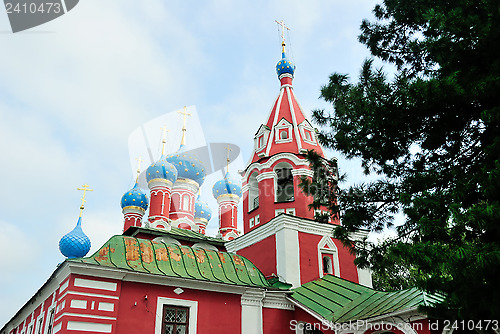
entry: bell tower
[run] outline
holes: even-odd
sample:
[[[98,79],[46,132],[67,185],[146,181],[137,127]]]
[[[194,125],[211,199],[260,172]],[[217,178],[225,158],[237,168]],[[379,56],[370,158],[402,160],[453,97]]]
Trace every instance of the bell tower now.
[[[286,54],[285,32],[289,29],[281,22],[277,22],[282,28],[282,53],[276,67],[280,88],[278,95],[265,122],[259,126],[254,138],[254,149],[249,162],[242,173],[243,225],[244,234],[226,243],[227,250],[246,257],[258,266],[266,276],[277,276],[280,281],[290,283],[295,287],[328,274],[334,275],[360,284],[371,285],[371,275],[365,270],[359,270],[354,264],[354,257],[340,242],[332,237],[333,230],[339,223],[338,218],[332,218],[327,222],[314,221],[315,212],[308,207],[313,201],[312,196],[306,196],[299,186],[302,177],[312,177],[313,173],[306,158],[307,150],[313,150],[323,158],[325,154],[318,141],[315,130],[306,118],[296,98],[292,84],[296,67]],[[364,235],[361,231],[360,238]]]
[[[295,96],[292,83],[294,76],[295,66],[291,60],[287,58],[284,32],[289,29],[281,22],[276,21],[282,28],[282,57],[277,64],[276,69],[280,85],[280,91],[265,122],[259,126],[254,138],[254,150],[249,163],[244,170],[243,179],[243,226],[245,233],[270,220],[281,213],[293,215],[305,218],[314,219],[314,212],[308,209],[308,204],[312,203],[312,198],[304,194],[298,186],[302,176],[312,177],[313,174],[305,157],[307,150],[314,150],[323,157],[323,151],[317,140],[315,130],[305,116]]]

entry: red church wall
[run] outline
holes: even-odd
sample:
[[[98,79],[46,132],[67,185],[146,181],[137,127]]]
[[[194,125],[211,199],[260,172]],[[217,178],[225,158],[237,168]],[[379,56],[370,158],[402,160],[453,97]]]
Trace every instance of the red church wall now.
[[[300,256],[301,278],[301,284],[303,284],[316,279],[319,278],[320,265],[318,255],[318,245],[322,238],[322,236],[299,232]],[[353,262],[355,258],[338,240],[331,238],[337,247],[340,271],[340,277],[351,281],[357,283],[359,282],[357,269]]]
[[[290,324],[294,317],[294,311],[290,311],[279,309],[263,308],[263,333],[284,334],[292,333],[296,333],[293,329],[292,331]]]
[[[268,276],[272,274],[276,274],[276,240],[275,235],[272,235],[267,238],[251,245],[238,251],[237,250],[237,254],[245,257],[253,263],[256,267],[260,269],[262,273],[266,276]]]
[[[234,294],[228,294],[217,292],[198,290],[183,288],[184,292],[178,295],[172,291],[176,288],[171,287],[133,282],[123,282],[120,298],[120,304],[118,312],[118,321],[116,334],[141,333],[155,333],[157,303],[158,297],[163,297],[175,299],[198,301],[197,326],[197,333],[202,334],[211,334],[223,331],[227,333],[239,333],[241,330],[241,296]]]

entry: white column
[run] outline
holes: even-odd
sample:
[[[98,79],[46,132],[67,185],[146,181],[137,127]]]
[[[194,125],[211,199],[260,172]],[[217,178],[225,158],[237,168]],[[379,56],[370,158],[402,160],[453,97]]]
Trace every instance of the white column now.
[[[276,233],[276,253],[277,275],[288,283],[292,284],[293,288],[301,286],[300,273],[300,258],[298,234],[298,227],[296,223],[286,222],[286,215],[282,215],[283,223],[278,224],[279,228]]]
[[[241,318],[241,334],[263,334],[262,311],[262,301],[264,297],[264,291],[260,290],[248,290],[242,295],[241,300],[242,311]]]

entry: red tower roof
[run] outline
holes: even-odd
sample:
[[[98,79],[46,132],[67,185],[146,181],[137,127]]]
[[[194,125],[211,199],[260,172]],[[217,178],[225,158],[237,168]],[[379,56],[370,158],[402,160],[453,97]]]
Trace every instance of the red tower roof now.
[[[255,144],[254,151],[250,164],[263,158],[272,156],[278,153],[286,152],[296,154],[305,154],[307,150],[314,149],[322,156],[324,156],[323,150],[318,143],[315,130],[305,116],[295,96],[292,84],[293,74],[289,73],[282,73],[279,77],[281,84],[280,92],[265,123],[260,126],[255,136]],[[278,65],[283,61],[289,61],[283,58]]]

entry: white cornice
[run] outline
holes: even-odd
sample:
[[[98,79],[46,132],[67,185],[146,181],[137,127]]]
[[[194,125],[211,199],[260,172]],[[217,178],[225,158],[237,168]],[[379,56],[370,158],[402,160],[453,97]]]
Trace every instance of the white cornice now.
[[[252,245],[273,235],[283,229],[291,229],[306,233],[323,236],[326,235],[332,235],[333,230],[337,225],[320,223],[307,219],[285,214],[280,214],[261,226],[246,233],[236,239],[230,241],[225,244],[226,248],[229,252],[235,252]]]
[[[294,310],[294,306],[287,298],[287,293],[289,292],[281,291],[266,291],[265,296],[263,300],[263,307],[268,308],[288,310]]]
[[[313,177],[314,173],[312,170],[304,168],[299,168],[301,169],[292,169],[291,171],[292,175],[297,176],[295,175],[302,176],[306,176]]]
[[[131,271],[123,269],[107,267],[97,265],[74,262],[76,263],[71,263],[71,272],[94,277],[118,279],[119,280],[135,282],[168,286],[172,286],[190,289],[194,289],[208,291],[216,291],[225,293],[242,294],[246,293],[246,291],[264,291],[266,288],[251,287],[225,284],[223,283],[211,282],[193,279],[174,277]]]
[[[302,166],[309,167],[309,163],[306,159],[298,157],[296,154],[286,152],[282,152],[275,155],[271,157],[267,161],[263,163],[255,162],[251,164],[246,167],[244,172],[243,179],[247,181],[249,176],[248,173],[256,168],[260,172],[261,170],[269,168],[279,159],[289,160],[294,166],[294,167],[298,166]]]
[[[275,172],[266,172],[258,174],[256,178],[258,182],[259,182],[266,179],[271,179],[275,178],[276,175]]]

